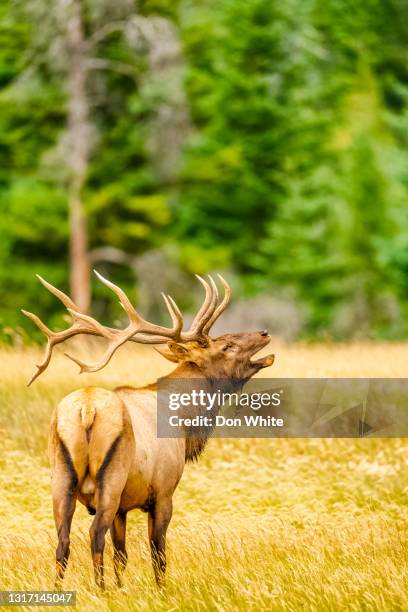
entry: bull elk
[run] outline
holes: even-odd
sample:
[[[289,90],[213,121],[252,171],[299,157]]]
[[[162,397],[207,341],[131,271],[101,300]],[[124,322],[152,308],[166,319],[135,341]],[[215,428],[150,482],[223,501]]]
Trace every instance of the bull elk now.
[[[49,441],[49,454],[52,471],[52,487],[53,509],[58,539],[56,554],[56,585],[60,586],[67,565],[70,549],[70,530],[77,499],[83,504],[94,517],[90,530],[91,548],[96,584],[104,588],[103,556],[106,532],[110,529],[114,550],[114,567],[118,586],[122,584],[122,575],[127,559],[125,543],[127,511],[137,508],[148,513],[148,534],[155,577],[159,586],[163,584],[166,563],[165,554],[165,536],[172,514],[172,498],[187,462],[198,458],[205,446],[208,437],[190,437],[188,430],[181,438],[157,438],[157,384],[142,388],[122,387],[111,390],[94,387],[81,388],[69,394],[60,402],[51,418]],[[166,379],[200,379],[204,385],[221,378],[226,390],[239,390],[245,382],[262,368],[273,365],[274,355],[252,360],[253,356],[271,341],[267,331],[227,334],[214,338],[209,337],[210,329],[228,305],[231,293],[229,285],[219,276],[224,288],[224,298],[219,300],[216,284],[210,276],[208,282],[198,276],[205,290],[205,299],[187,331],[183,331],[183,317],[171,296],[162,294],[172,321],[171,328],[152,324],[139,315],[122,289],[96,273],[99,279],[116,294],[129,319],[127,327],[121,330],[103,326],[93,318],[81,312],[69,297],[40,277],[42,284],[64,304],[72,317],[72,325],[64,331],[52,332],[35,314],[24,311],[48,338],[45,356],[29,384],[48,367],[54,346],[80,333],[102,337],[108,341],[106,351],[97,364],[88,365],[71,356],[66,355],[79,365],[81,372],[96,372],[106,365],[120,346],[128,341],[156,345],[168,343],[158,352],[178,366]]]

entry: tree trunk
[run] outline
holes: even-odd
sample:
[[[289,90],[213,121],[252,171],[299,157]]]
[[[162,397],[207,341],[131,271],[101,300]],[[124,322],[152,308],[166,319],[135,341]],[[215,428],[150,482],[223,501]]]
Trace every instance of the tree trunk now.
[[[69,200],[70,246],[70,282],[72,299],[82,312],[88,312],[90,307],[90,266],[88,248],[88,238],[87,221],[82,199],[82,194],[88,168],[90,149],[90,136],[89,103],[87,93],[87,83],[88,71],[80,0],[62,0],[67,9],[66,33],[68,68],[67,88],[68,92],[68,138],[69,152],[68,156],[69,174],[68,196]]]

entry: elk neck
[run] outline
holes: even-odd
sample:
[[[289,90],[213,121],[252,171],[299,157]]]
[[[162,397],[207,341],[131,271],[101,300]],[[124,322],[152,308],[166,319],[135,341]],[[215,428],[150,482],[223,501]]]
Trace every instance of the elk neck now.
[[[207,376],[199,367],[192,363],[183,363],[178,365],[176,369],[163,379],[183,380],[181,392],[187,393],[197,388],[197,381],[200,381],[200,388],[209,393],[214,393],[219,390],[223,393],[227,393],[240,392],[245,382],[243,380],[231,378],[223,378],[217,379]],[[213,408],[209,410],[204,406],[195,406],[191,405],[184,408],[182,417],[193,418],[197,416],[206,416],[212,418],[212,426],[204,427],[200,431],[201,435],[189,435],[189,427],[184,426],[186,444],[185,455],[186,461],[197,461],[204,449],[214,427],[215,417],[223,405],[215,403]]]

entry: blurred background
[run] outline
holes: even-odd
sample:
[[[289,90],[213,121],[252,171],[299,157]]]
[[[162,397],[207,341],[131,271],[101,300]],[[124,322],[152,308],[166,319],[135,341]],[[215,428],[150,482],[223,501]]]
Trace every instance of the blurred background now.
[[[16,344],[40,337],[18,309],[33,310],[54,329],[65,326],[62,305],[39,284],[35,272],[70,293],[79,307],[106,322],[119,321],[122,314],[112,293],[90,276],[92,267],[125,288],[145,316],[158,323],[166,316],[159,291],[170,292],[184,311],[192,313],[202,298],[202,289],[191,273],[221,272],[232,283],[235,299],[218,327],[231,330],[266,328],[285,339],[336,340],[354,338],[395,339],[408,336],[408,3],[404,0],[114,0],[10,0],[0,5],[0,339]]]

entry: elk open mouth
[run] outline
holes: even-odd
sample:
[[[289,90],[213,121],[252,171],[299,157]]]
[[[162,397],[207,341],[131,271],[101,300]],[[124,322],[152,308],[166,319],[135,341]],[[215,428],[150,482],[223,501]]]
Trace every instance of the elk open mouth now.
[[[275,356],[274,354],[271,354],[256,360],[251,360],[251,363],[262,368],[268,367],[274,364]]]
[[[257,341],[257,345],[254,349],[251,359],[251,363],[258,366],[262,368],[271,366],[274,362],[275,356],[274,354],[270,354],[266,356],[254,360],[253,358],[258,352],[269,344],[271,340],[271,336],[268,334],[263,332],[260,337]]]

